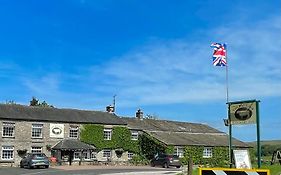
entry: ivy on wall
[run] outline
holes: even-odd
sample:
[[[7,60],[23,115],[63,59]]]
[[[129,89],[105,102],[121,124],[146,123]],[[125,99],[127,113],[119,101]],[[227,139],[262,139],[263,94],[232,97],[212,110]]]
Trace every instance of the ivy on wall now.
[[[89,144],[94,145],[97,149],[99,151],[105,149],[123,149],[124,151],[128,151],[136,153],[139,153],[139,145],[137,140],[131,140],[131,133],[129,129],[125,127],[115,126],[112,130],[112,135],[111,140],[104,140],[104,126],[102,125],[90,124],[86,124],[82,127],[80,136],[82,141]]]
[[[203,151],[204,147],[202,146],[186,146],[184,149],[184,157],[182,158],[182,162],[183,164],[187,164],[190,158],[191,160],[192,158],[193,164],[197,164],[197,165],[201,163],[202,159]]]
[[[173,145],[170,145],[166,147],[165,152],[165,153],[170,154],[174,154],[174,150],[175,152],[174,147]]]
[[[166,145],[153,138],[153,137],[145,133],[143,133],[143,134],[139,136],[139,141],[141,153],[143,155],[149,160],[153,158],[156,153],[165,152],[166,146]]]
[[[140,135],[138,140],[131,140],[131,133],[129,129],[125,127],[115,126],[112,130],[112,136],[111,140],[104,140],[104,132],[103,134],[104,127],[103,125],[87,124],[82,127],[81,133],[81,141],[94,145],[98,150],[109,149],[121,149],[125,151],[133,152],[137,154],[139,159],[147,161],[153,158],[155,154],[162,152],[162,153],[173,154],[174,152],[174,146],[168,146],[154,138],[148,134],[144,133]],[[212,158],[203,158],[203,154],[204,146],[186,146],[184,149],[184,157],[180,159],[183,164],[187,164],[191,157],[193,164],[200,165],[205,165],[215,167],[228,167],[229,165],[228,147],[212,147]]]
[[[229,148],[227,147],[214,147],[213,150],[213,156],[214,154],[212,163],[214,166],[221,167],[229,167]]]
[[[203,158],[203,154],[204,146],[186,146],[184,150],[184,157],[182,158],[182,162],[183,164],[187,164],[190,158],[192,159],[193,163],[193,164],[202,165],[207,165],[213,167],[225,167],[229,166],[228,161],[229,163],[228,148],[229,147],[213,147],[212,150],[212,157],[208,158]]]

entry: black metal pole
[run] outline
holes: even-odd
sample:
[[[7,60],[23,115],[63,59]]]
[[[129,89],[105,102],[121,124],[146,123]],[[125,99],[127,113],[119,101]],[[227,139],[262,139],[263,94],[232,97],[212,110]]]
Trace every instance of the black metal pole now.
[[[256,117],[257,133],[257,146],[258,162],[258,168],[262,167],[261,166],[261,151],[260,136],[260,128],[259,113],[259,102],[261,101],[256,101],[256,113],[257,111]]]

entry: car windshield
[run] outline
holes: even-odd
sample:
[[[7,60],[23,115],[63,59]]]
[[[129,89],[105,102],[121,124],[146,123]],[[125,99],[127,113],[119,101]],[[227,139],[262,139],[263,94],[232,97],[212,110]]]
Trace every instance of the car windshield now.
[[[46,157],[46,155],[44,154],[34,154],[33,157],[35,159],[45,159]]]

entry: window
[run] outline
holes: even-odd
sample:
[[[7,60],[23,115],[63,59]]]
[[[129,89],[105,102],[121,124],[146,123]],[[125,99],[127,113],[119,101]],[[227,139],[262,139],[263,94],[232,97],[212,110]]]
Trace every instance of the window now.
[[[208,147],[205,147],[203,151],[203,158],[211,158],[212,156],[212,148]]]
[[[4,160],[13,160],[14,154],[14,147],[12,146],[2,146],[2,152],[1,159]]]
[[[110,158],[111,156],[111,150],[103,150],[103,158]]]
[[[131,133],[131,140],[138,140],[138,131],[136,131],[132,130]]]
[[[32,146],[31,149],[31,153],[42,153],[42,147],[34,146]]]
[[[5,137],[14,137],[15,125],[15,123],[5,122],[3,122],[3,127],[2,136]]]
[[[184,148],[182,147],[175,147],[174,151],[174,155],[176,155],[180,157],[180,158],[184,156]]]
[[[96,159],[94,160],[98,159],[96,157],[97,153],[95,152],[91,152],[91,159]]]
[[[129,152],[128,153],[128,160],[131,160],[133,158],[134,154],[135,153]]]
[[[74,155],[73,160],[80,160],[80,157],[81,153],[79,152],[74,152]]]
[[[43,124],[32,124],[32,138],[42,138],[42,134]]]
[[[88,160],[92,159],[92,156],[91,151],[85,151],[84,150],[83,155],[84,160]]]
[[[112,130],[113,129],[104,129],[104,140],[111,140]]]
[[[69,131],[69,137],[72,138],[78,138],[78,134],[79,128],[78,126],[70,126]]]

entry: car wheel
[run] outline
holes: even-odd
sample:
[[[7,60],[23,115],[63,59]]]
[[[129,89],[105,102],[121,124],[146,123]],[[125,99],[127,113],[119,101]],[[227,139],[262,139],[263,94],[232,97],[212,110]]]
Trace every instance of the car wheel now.
[[[167,162],[165,162],[163,166],[165,168],[169,168],[169,166]]]
[[[49,168],[49,165],[46,165],[45,168]]]
[[[20,164],[20,168],[24,168],[24,166],[21,162]]]
[[[176,166],[176,168],[180,168],[180,166]]]

